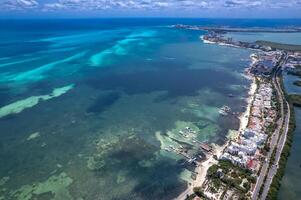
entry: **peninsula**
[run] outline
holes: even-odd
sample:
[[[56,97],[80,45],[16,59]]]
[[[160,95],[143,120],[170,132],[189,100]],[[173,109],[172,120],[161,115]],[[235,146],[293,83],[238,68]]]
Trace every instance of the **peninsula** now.
[[[236,32],[262,32],[267,33],[265,32],[274,33],[288,33],[301,32],[301,27],[296,27],[278,28],[274,28],[260,27],[244,28],[238,27],[240,28],[235,27],[223,26],[201,26],[193,25],[177,24],[170,27],[178,28],[194,30],[200,30],[213,31],[217,33]]]
[[[283,174],[292,138],[292,133],[294,126],[293,108],[283,86],[282,79],[282,71],[292,71],[301,64],[301,45],[273,45],[276,43],[266,42],[243,42],[224,37],[224,33],[230,30],[218,29],[204,29],[196,26],[176,25],[175,28],[186,28],[196,30],[207,30],[209,33],[201,37],[204,43],[222,45],[239,48],[247,48],[256,51],[250,55],[251,60],[251,64],[245,71],[246,75],[252,79],[251,89],[250,89],[247,109],[240,119],[241,121],[240,128],[235,136],[228,140],[224,146],[213,151],[214,153],[204,163],[200,163],[196,169],[198,176],[195,183],[181,195],[179,199],[186,195],[185,199],[193,199],[198,196],[204,199],[248,199],[257,200],[272,199],[276,197]],[[300,31],[297,29],[290,29],[288,30],[272,30],[275,31]]]

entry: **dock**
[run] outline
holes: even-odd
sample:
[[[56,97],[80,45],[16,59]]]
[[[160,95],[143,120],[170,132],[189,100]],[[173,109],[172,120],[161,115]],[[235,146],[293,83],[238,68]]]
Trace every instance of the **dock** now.
[[[207,152],[212,152],[213,148],[209,145],[205,143],[200,143],[200,148]]]

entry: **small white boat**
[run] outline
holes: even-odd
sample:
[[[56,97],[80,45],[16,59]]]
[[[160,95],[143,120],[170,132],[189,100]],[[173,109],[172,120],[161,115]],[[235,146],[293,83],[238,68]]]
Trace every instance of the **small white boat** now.
[[[225,116],[229,114],[225,112],[226,111],[221,110],[220,109],[219,114]]]
[[[230,113],[231,108],[228,106],[224,105],[219,111],[219,115],[220,114],[225,116],[228,115],[229,111]]]

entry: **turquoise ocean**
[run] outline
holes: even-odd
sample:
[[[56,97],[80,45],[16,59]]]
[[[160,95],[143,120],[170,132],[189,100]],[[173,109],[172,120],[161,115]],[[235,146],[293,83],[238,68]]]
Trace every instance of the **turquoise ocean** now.
[[[205,32],[169,28],[168,26],[177,23],[208,25],[229,25],[243,27],[275,25],[276,26],[288,26],[301,23],[294,20],[263,21],[251,20],[188,19],[109,19],[79,20],[0,20],[0,195],[0,199],[28,200],[33,199],[77,200],[84,199],[115,199],[171,199],[183,192],[193,177],[193,166],[187,165],[183,156],[164,150],[171,146],[176,147],[183,146],[190,155],[201,153],[198,146],[193,140],[210,143],[223,144],[229,131],[237,129],[239,125],[238,115],[220,116],[218,112],[223,105],[229,105],[233,112],[243,112],[250,82],[243,75],[244,69],[250,64],[249,50],[206,44],[199,39]],[[178,132],[188,126],[196,132],[192,137],[185,137]]]

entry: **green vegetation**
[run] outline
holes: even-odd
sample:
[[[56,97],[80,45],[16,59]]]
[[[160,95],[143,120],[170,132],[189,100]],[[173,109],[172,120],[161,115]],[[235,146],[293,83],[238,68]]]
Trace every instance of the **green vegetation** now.
[[[280,76],[280,86],[282,90],[284,93],[285,98],[289,101],[290,107],[289,105],[290,113],[290,118],[287,136],[286,142],[283,149],[278,165],[278,169],[276,174],[273,179],[267,196],[266,199],[268,200],[272,200],[277,199],[278,192],[280,188],[281,184],[282,177],[284,176],[285,169],[287,161],[288,158],[290,154],[290,150],[293,140],[293,134],[296,126],[295,121],[294,109],[293,104],[293,100],[290,95],[288,95],[284,87],[283,80],[282,76]],[[284,106],[284,111],[287,112],[288,108],[285,103]]]
[[[261,150],[261,152],[263,155],[267,155],[267,151],[268,153],[270,151],[270,147],[268,142],[266,142],[264,146]],[[259,169],[259,171],[260,171],[260,170]]]
[[[287,160],[290,154],[290,149],[292,144],[293,138],[293,132],[295,128],[295,120],[293,107],[294,106],[290,105],[291,110],[291,114],[289,124],[289,129],[287,135],[287,139],[280,158],[279,165],[276,175],[274,177],[272,182],[266,199],[268,200],[272,200],[277,199],[278,192],[281,185],[281,180],[284,174]]]
[[[276,123],[272,123],[266,128],[265,132],[269,135],[272,135],[276,129],[277,128],[277,124]]]
[[[291,51],[301,51],[301,45],[286,44],[273,42],[268,41],[264,41],[260,40],[261,41],[257,41],[254,43],[261,45],[269,46],[273,49],[277,49]]]
[[[217,171],[219,167],[219,166],[215,164],[216,165],[213,165],[209,168],[207,172],[207,176],[211,177],[215,177],[216,176],[217,178]]]
[[[187,200],[193,200],[197,195],[194,193],[190,195],[186,195],[188,196],[184,199]]]
[[[217,170],[218,172],[219,166],[217,165],[213,165],[208,169],[207,174],[207,176],[211,178],[211,181],[213,185],[215,190],[218,190],[219,189],[221,185],[221,181],[219,176],[218,175]],[[212,191],[216,193],[218,191]]]
[[[248,182],[244,182],[243,185],[244,188],[249,191],[251,187],[251,184]]]
[[[207,199],[207,198],[203,191],[201,187],[194,187],[193,190],[194,194],[197,196],[202,198]]]
[[[276,152],[277,148],[273,148],[275,149],[273,150],[269,164],[269,169],[271,166],[275,161]]]
[[[253,176],[251,171],[232,164],[230,161],[218,161],[220,162],[216,165],[212,165],[209,169],[208,168],[207,175],[210,181],[211,187],[212,190],[216,192],[221,188],[219,187],[223,186],[228,189],[230,188],[234,189],[241,195],[242,195],[248,192],[251,186],[251,183],[255,183],[257,179]],[[222,171],[222,177],[218,172],[218,170]],[[242,182],[243,178],[244,179],[248,180],[246,182]],[[243,187],[240,185],[243,183]]]
[[[290,100],[294,106],[301,107],[301,95],[296,94],[292,94],[290,95],[289,96]]]

